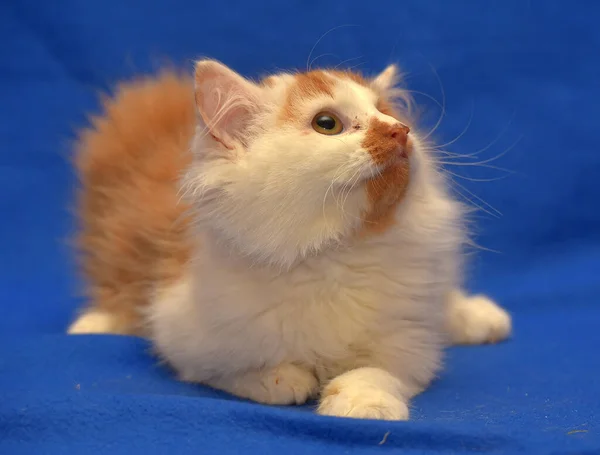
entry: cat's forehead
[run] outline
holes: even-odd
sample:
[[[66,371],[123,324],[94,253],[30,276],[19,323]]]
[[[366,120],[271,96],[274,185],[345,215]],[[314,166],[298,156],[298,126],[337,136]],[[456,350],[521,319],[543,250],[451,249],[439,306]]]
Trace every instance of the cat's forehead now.
[[[272,75],[263,79],[262,83],[264,87],[273,93],[282,106],[282,113],[281,117],[284,122],[297,118],[305,106],[309,105],[312,100],[319,99],[330,99],[334,102],[342,102],[351,100],[355,103],[373,104],[377,98],[370,86],[370,82],[360,74],[350,71],[328,70],[317,70],[302,73]]]
[[[347,70],[326,69],[305,72],[291,73],[284,72],[267,76],[263,78],[261,82],[265,86],[272,88],[279,86],[289,87],[295,85],[301,85],[308,81],[321,82],[325,82],[331,85],[337,82],[351,82],[364,87],[369,87],[370,83],[366,78],[359,73]]]

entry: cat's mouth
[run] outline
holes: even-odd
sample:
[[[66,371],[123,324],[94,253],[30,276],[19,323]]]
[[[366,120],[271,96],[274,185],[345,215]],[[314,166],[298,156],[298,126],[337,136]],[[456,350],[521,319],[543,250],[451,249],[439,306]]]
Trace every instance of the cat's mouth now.
[[[400,167],[408,169],[410,165],[410,157],[412,154],[413,148],[412,141],[408,141],[405,147],[399,146],[393,152],[389,154],[389,158],[385,161],[380,163],[374,162],[370,163],[371,172],[370,176],[366,177],[365,180],[369,180],[380,175],[391,168],[396,168]]]
[[[353,190],[380,178],[383,175],[391,171],[402,169],[407,172],[410,167],[410,159],[413,149],[412,141],[408,140],[405,147],[399,146],[391,153],[388,153],[385,161],[378,162],[370,157],[362,163],[357,171],[348,171],[347,178],[337,180],[333,186],[346,190],[351,187]]]
[[[404,163],[408,163],[409,159],[413,152],[413,142],[410,136],[408,136],[405,143],[401,145],[398,145],[390,155],[389,165],[395,165]]]

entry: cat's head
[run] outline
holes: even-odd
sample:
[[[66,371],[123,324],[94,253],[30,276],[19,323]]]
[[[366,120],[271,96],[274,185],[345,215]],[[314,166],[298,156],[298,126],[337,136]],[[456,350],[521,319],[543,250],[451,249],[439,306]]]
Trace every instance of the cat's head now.
[[[355,73],[327,70],[272,75],[257,83],[244,78],[219,62],[207,60],[196,63],[195,98],[200,120],[192,147],[194,159],[184,181],[185,193],[190,196],[199,223],[215,232],[222,240],[234,244],[240,252],[256,259],[288,267],[299,259],[356,236],[379,235],[394,224],[396,211],[406,193],[419,144],[405,111],[392,106],[404,94],[396,88],[397,69],[392,65],[375,77],[367,78]]]

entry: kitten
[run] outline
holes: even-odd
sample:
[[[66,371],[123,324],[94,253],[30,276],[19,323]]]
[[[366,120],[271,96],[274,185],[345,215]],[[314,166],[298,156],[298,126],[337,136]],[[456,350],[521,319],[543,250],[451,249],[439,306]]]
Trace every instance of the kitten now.
[[[70,333],[114,333],[146,336],[183,380],[205,384],[241,397],[268,404],[298,404],[319,396],[318,412],[325,415],[398,420],[409,418],[408,400],[424,389],[440,369],[443,347],[449,343],[477,344],[505,339],[512,329],[509,315],[485,296],[468,297],[460,290],[462,249],[466,239],[463,207],[449,196],[447,183],[407,113],[405,92],[397,88],[397,69],[393,65],[371,79],[352,72],[328,70],[272,75],[255,84],[217,61],[198,61],[194,78],[169,73],[125,84],[104,104],[105,111],[81,136],[76,160],[82,183],[79,199],[81,261],[91,304],[68,329]]]

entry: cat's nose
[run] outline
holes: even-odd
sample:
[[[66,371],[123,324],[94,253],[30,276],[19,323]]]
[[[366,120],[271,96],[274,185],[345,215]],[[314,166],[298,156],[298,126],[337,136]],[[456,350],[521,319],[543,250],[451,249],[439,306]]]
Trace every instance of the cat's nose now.
[[[390,132],[391,136],[400,146],[405,147],[407,143],[408,137],[408,133],[410,132],[410,128],[408,126],[401,123],[397,123],[392,127]]]

